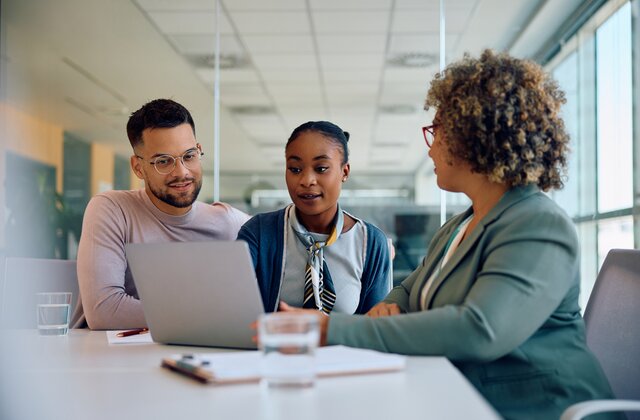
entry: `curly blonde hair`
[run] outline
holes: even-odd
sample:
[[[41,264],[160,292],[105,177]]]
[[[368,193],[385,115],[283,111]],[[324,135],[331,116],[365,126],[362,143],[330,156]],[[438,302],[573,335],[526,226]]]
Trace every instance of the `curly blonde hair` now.
[[[538,65],[531,61],[514,58],[504,53],[496,53],[487,48],[477,60],[467,55],[461,60],[450,65],[433,79],[426,100],[425,109],[437,108],[437,122],[444,133],[448,149],[453,157],[469,162],[473,172],[486,174],[491,181],[514,187],[535,184],[544,191],[554,188],[562,188],[566,172],[569,137],[560,114],[561,106],[566,102],[564,94],[553,79]]]

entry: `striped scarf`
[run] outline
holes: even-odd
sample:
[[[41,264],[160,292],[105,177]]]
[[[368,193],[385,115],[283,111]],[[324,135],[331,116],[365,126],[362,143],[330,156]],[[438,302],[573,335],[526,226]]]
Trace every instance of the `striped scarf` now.
[[[326,241],[316,241],[312,234],[303,226],[299,222],[296,217],[290,217],[291,225],[297,237],[307,250],[308,257],[305,269],[305,279],[303,303],[303,308],[315,308],[323,312],[324,314],[329,315],[336,301],[336,296],[334,287],[331,281],[325,281],[323,273],[324,265],[324,260],[323,251],[324,247],[329,246],[337,241],[342,231],[344,223],[344,215],[338,203],[337,208],[337,212],[333,222],[333,228]]]

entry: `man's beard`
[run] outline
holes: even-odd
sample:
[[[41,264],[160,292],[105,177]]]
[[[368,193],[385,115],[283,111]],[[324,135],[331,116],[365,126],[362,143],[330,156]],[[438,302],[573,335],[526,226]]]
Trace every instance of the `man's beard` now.
[[[199,194],[202,184],[202,179],[196,181],[195,178],[187,178],[183,180],[178,180],[178,179],[171,181],[171,183],[180,182],[193,182],[194,188],[192,192],[187,196],[178,196],[155,189],[151,184],[149,187],[153,195],[164,203],[177,208],[185,208],[191,206],[196,200]]]

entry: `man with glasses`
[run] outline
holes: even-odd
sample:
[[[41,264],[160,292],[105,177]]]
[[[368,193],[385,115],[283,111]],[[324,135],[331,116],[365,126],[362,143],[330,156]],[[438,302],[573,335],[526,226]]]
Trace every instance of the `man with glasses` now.
[[[144,180],[145,189],[131,191],[108,191],[92,198],[85,212],[78,254],[78,275],[81,303],[74,318],[79,320],[75,326],[83,326],[85,321],[91,329],[122,329],[147,327],[143,312],[125,256],[124,247],[126,243],[145,243],[175,241],[203,241],[217,239],[235,240],[239,229],[249,216],[223,203],[209,205],[195,201],[202,186],[201,145],[196,142],[194,122],[188,110],[172,100],[158,99],[148,103],[131,115],[127,125],[127,133],[134,153],[131,157],[131,167],[138,178]]]

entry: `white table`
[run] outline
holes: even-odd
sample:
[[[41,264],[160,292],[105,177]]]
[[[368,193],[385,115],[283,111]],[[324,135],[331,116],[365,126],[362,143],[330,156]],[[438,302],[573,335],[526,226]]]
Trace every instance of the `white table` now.
[[[40,337],[36,330],[0,331],[0,419],[34,419],[94,420],[151,419],[350,419],[383,420],[420,418],[439,419],[496,419],[498,415],[445,357],[410,357],[405,371],[391,373],[358,375],[318,379],[314,387],[305,389],[270,389],[259,384],[223,385],[204,385],[160,367],[161,358],[175,353],[223,351],[216,349],[145,344],[139,345],[109,345],[104,331],[72,330],[68,337]]]

